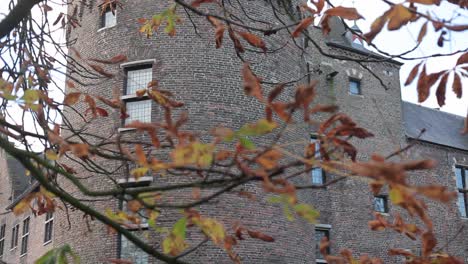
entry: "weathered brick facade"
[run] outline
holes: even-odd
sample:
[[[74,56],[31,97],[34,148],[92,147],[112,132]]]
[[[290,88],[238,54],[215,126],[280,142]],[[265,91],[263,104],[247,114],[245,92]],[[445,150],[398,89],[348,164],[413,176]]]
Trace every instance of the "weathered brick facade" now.
[[[77,6],[77,13],[82,27],[72,30],[67,37],[77,42],[72,46],[85,58],[109,58],[119,54],[126,54],[130,63],[143,60],[154,60],[152,68],[153,78],[158,80],[163,89],[175,92],[177,99],[185,102],[184,110],[188,110],[190,116],[189,131],[206,131],[219,123],[232,129],[261,118],[263,113],[256,100],[245,96],[242,90],[240,72],[242,64],[237,57],[230,41],[226,40],[221,49],[215,49],[213,27],[203,19],[192,17],[197,27],[197,34],[182,9],[177,11],[185,23],[178,26],[176,35],[172,38],[163,33],[148,39],[138,32],[137,17],[149,17],[167,7],[164,1],[157,2],[148,0],[123,1],[124,11],[117,10],[117,23],[113,27],[100,29],[101,19],[97,1],[90,0],[87,6]],[[358,159],[367,161],[372,153],[390,153],[411,141],[405,135],[399,83],[399,63],[389,60],[364,65],[381,77],[388,89],[384,88],[367,70],[355,63],[325,57],[311,46],[303,55],[291,43],[274,54],[247,55],[247,59],[252,62],[254,71],[266,81],[279,82],[302,78],[307,66],[315,73],[310,78],[320,80],[318,99],[320,103],[333,103],[340,106],[340,111],[347,113],[359,124],[374,133],[376,137],[362,141],[353,140],[359,151]],[[314,205],[321,212],[320,225],[328,228],[332,244],[330,253],[335,254],[342,248],[348,248],[357,253],[381,257],[388,263],[400,263],[401,259],[387,257],[387,250],[393,247],[404,248],[417,253],[420,245],[395,232],[371,232],[366,223],[373,218],[373,197],[366,182],[350,178],[322,190],[299,191],[300,200]],[[250,228],[263,231],[276,237],[275,243],[264,243],[253,240],[243,241],[237,249],[244,263],[315,263],[314,226],[299,220],[291,222],[282,217],[282,209],[264,201],[251,202],[236,195],[227,195],[215,204],[200,209],[208,214],[213,213],[228,226],[239,219]],[[105,263],[106,259],[119,257],[119,237],[110,233],[101,223],[84,218],[82,212],[69,209],[70,224],[63,211],[56,212],[53,242],[42,246],[44,217],[31,217],[30,252],[21,260],[28,264],[52,246],[68,244],[81,256],[83,263]],[[422,184],[437,183],[456,189],[454,165],[468,166],[468,150],[418,142],[411,150],[394,160],[433,158],[439,162],[437,169],[411,174],[411,181]],[[468,229],[464,229],[457,235],[461,227],[468,224],[468,219],[461,218],[455,201],[448,205],[428,202],[440,245],[447,245],[447,251],[468,261]],[[344,54],[357,58],[369,56],[364,50],[351,46],[342,39],[344,30],[336,24],[330,38],[324,38],[319,28],[310,29],[310,33],[325,53],[339,55]],[[117,65],[105,68],[110,72],[117,73],[117,77],[109,81],[98,82],[78,89],[84,92],[111,98],[117,88],[124,93],[124,71]],[[230,263],[226,253],[208,243],[183,260],[192,263]],[[108,138],[117,133],[122,124],[116,113],[93,122],[91,132]],[[267,10],[268,3],[260,1],[243,1],[252,16],[269,21],[275,20],[271,10]],[[7,223],[6,252],[3,259],[7,263],[19,263],[19,253],[8,251],[13,222],[22,220],[9,214],[0,218]],[[309,140],[316,127],[299,125],[296,129],[287,132],[285,141]],[[110,181],[91,177],[82,181],[95,189],[105,188]],[[100,210],[119,208],[116,201],[100,201],[89,204]],[[351,95],[348,90],[350,79],[361,80],[361,95]],[[2,173],[0,194],[2,209],[7,206],[5,194],[12,187],[4,184],[5,178]],[[267,40],[267,46],[272,49],[281,45],[283,36],[279,35]],[[153,104],[151,120],[161,120],[161,109]],[[78,116],[69,111],[68,118],[77,124],[81,122]],[[310,184],[310,176],[305,174],[298,183]],[[110,168],[119,164],[102,161],[95,161]],[[160,217],[171,227],[175,218]],[[61,186],[75,192],[64,179]],[[401,210],[390,205],[390,215]],[[93,176],[79,168],[75,168],[84,176]],[[87,106],[78,104],[78,111],[84,112]],[[133,131],[125,131],[127,137],[136,137]],[[258,186],[248,185],[249,190],[256,191]],[[196,234],[189,234],[189,239],[197,239]],[[334,175],[326,174],[327,179],[333,179]],[[330,77],[332,72],[337,72],[336,76]],[[88,80],[74,76],[83,82]],[[294,87],[288,87],[289,94]]]

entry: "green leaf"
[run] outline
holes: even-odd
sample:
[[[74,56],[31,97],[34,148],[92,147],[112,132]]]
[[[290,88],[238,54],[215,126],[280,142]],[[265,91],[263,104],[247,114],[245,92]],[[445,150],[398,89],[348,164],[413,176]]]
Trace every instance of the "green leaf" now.
[[[239,137],[239,141],[243,147],[249,150],[252,150],[256,148],[255,144],[249,139],[245,137]]]
[[[64,245],[64,246],[52,249],[36,260],[35,264],[66,264],[70,263],[68,261],[69,257],[67,256],[71,256],[73,263],[80,263],[80,259],[79,256],[74,253],[69,245]]]
[[[313,223],[315,223],[320,214],[319,213],[318,211],[311,206],[307,204],[298,204],[294,206],[294,209],[298,215],[310,222]]]
[[[187,218],[183,217],[184,218],[179,219],[173,227],[173,229],[172,231],[174,235],[179,236],[185,239],[186,234],[186,230]]]
[[[275,122],[271,122],[265,119],[262,119],[253,124],[247,124],[242,127],[238,132],[238,135],[243,136],[256,136],[263,135],[269,133],[278,126]]]

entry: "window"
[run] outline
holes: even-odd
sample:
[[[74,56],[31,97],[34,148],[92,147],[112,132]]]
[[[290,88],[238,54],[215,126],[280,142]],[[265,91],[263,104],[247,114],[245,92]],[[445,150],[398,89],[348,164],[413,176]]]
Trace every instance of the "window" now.
[[[322,168],[320,167],[316,167],[311,169],[311,180],[312,184],[317,185],[321,185],[325,183],[325,174]],[[317,136],[313,135],[312,137],[311,135],[311,143],[315,143],[315,157],[316,161],[321,159],[320,150],[320,142]]]
[[[120,259],[124,260],[128,260],[135,264],[145,264],[149,263],[149,255],[145,252],[135,245],[124,236],[119,233],[119,253]],[[139,237],[144,240],[145,237],[148,237],[147,231],[148,227],[146,214],[146,210],[142,209],[137,213],[139,218],[142,220],[140,225],[129,224],[125,226],[127,229],[131,230],[133,234]],[[126,200],[122,204],[122,210],[126,211],[128,210]],[[129,215],[133,213],[128,212]]]
[[[456,173],[456,183],[458,190],[458,203],[459,211],[462,217],[468,217],[468,168],[464,167],[457,166],[455,169]]]
[[[50,242],[52,240],[53,224],[53,214],[52,212],[48,212],[46,215],[45,224],[44,239],[44,243]]]
[[[378,195],[380,196],[374,196],[373,204],[374,206],[374,211],[382,213],[388,213],[388,200],[387,196],[383,195]]]
[[[359,80],[355,79],[350,79],[349,82],[349,93],[353,95],[360,95],[361,93],[361,84]]]
[[[21,250],[20,254],[22,255],[27,253],[28,247],[29,226],[30,219],[28,216],[23,222],[22,238],[21,245]]]
[[[101,11],[101,28],[108,28],[116,25],[116,13],[115,15],[116,10],[115,7],[113,12],[110,7],[108,7],[103,11]]]
[[[19,224],[18,224],[14,226],[12,230],[11,245],[11,249],[13,249],[17,247],[18,243]]]
[[[330,227],[327,225],[322,225],[324,226],[318,225],[317,225],[315,229],[315,245],[316,243],[315,255],[318,263],[319,262],[323,262],[324,258],[320,251],[320,243],[325,236],[329,241],[330,237]],[[330,252],[330,248],[328,246],[326,250],[327,254],[331,253]]]
[[[120,259],[132,261],[133,264],[145,264],[149,263],[149,258],[148,254],[135,245],[124,236],[120,234]],[[145,236],[144,232],[139,232],[142,233],[137,235],[140,237],[145,237]]]
[[[2,258],[4,251],[5,234],[6,224],[4,224],[0,226],[0,259]]]
[[[130,123],[137,120],[143,122],[151,122],[151,111],[152,101],[145,97],[140,98],[135,94],[139,90],[148,88],[148,83],[152,81],[152,65],[150,64],[126,69],[126,73],[125,94],[124,99],[128,116],[125,121],[126,124]]]

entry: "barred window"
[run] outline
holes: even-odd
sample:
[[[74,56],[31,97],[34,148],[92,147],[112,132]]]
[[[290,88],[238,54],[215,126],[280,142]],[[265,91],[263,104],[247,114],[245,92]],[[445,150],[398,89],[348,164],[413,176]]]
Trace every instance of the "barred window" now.
[[[20,254],[22,255],[27,253],[28,247],[29,228],[29,225],[30,219],[28,216],[27,218],[23,220],[22,238],[21,245],[21,250]]]
[[[387,196],[383,195],[377,195],[379,196],[374,196],[373,205],[374,203],[374,211],[382,213],[387,213],[389,212],[388,207],[388,200]]]
[[[106,10],[102,12],[101,17],[101,28],[106,28],[111,27],[116,25],[116,13],[115,15],[116,10],[114,8],[114,13],[109,6],[108,8],[107,6]]]
[[[10,248],[12,249],[16,247],[17,247],[18,243],[19,228],[19,224],[17,224],[13,227],[12,232],[11,242],[11,246]]]
[[[462,217],[468,217],[468,168],[459,166],[458,165],[455,169],[456,175],[456,183],[458,191],[458,203],[459,211]]]
[[[315,253],[317,262],[320,262],[324,260],[324,256],[321,254],[320,249],[320,244],[323,238],[326,237],[329,241],[330,237],[330,228],[324,227],[316,227],[315,230],[315,242],[316,246]],[[328,246],[326,250],[328,254],[330,253],[330,249]]]
[[[126,124],[130,123],[137,120],[143,122],[151,122],[151,107],[152,103],[151,100],[143,100],[141,101],[126,101],[126,108],[128,117],[126,119]]]
[[[119,251],[120,259],[124,260],[128,260],[135,264],[145,264],[149,263],[149,255],[145,252],[135,245],[124,236],[120,233],[119,246]],[[141,221],[141,225],[127,224],[124,226],[134,234],[143,240],[148,236],[148,228],[146,210],[142,209],[136,213]],[[124,200],[122,203],[122,210],[127,212],[128,214],[132,214],[127,207],[127,202]],[[127,199],[131,199],[131,197],[124,197]]]
[[[128,260],[132,262],[134,264],[145,264],[149,263],[149,258],[148,254],[141,249],[135,245],[124,236],[120,234],[120,259],[124,260]],[[142,238],[146,237],[145,231],[135,231],[134,234],[137,234],[138,237]]]
[[[148,85],[152,80],[152,64],[134,67],[126,69],[125,94],[123,100],[125,101],[127,113],[128,116],[125,121],[126,124],[130,123],[137,120],[143,122],[151,122],[151,115],[152,101],[145,97],[140,98],[136,96],[136,92],[142,89],[146,89]]]
[[[148,84],[148,83],[152,81],[152,65],[145,65],[143,66],[131,68],[127,70],[126,89],[125,95],[129,95],[136,94],[137,89],[138,90],[147,88]]]
[[[45,223],[44,238],[44,243],[50,242],[52,240],[53,226],[53,220],[54,220],[52,212],[48,212],[46,215]]]
[[[4,252],[5,236],[6,224],[4,224],[0,226],[0,260],[2,257]]]
[[[325,183],[325,174],[322,168],[320,167],[313,167],[311,171],[311,180],[312,184],[317,185],[321,185]],[[315,157],[316,161],[321,159],[320,150],[320,140],[315,135],[311,135],[311,143],[315,143]]]

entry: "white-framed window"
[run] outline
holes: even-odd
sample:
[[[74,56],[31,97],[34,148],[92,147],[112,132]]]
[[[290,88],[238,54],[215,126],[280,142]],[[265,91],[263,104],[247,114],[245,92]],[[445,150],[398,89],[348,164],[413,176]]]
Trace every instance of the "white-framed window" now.
[[[10,248],[13,249],[17,247],[18,243],[19,228],[19,224],[16,224],[12,229],[11,245]]]
[[[49,242],[52,240],[53,230],[53,219],[54,221],[53,213],[51,212],[47,212],[49,213],[46,213],[45,223],[44,236],[44,244]]]
[[[0,227],[0,259],[2,259],[4,253],[5,241],[6,225],[7,224],[2,224]]]
[[[28,245],[29,229],[30,218],[28,216],[27,218],[23,220],[22,238],[21,241],[21,249],[20,254],[23,255],[27,253],[28,249]]]
[[[137,120],[141,122],[151,122],[151,117],[152,101],[146,96],[140,98],[135,94],[139,90],[146,89],[153,78],[152,73],[152,64],[145,64],[129,67],[124,68],[126,77],[125,80],[124,95],[122,98],[125,103],[126,108],[126,112],[128,116],[125,120],[125,124],[128,124],[132,122]]]
[[[456,184],[458,191],[458,205],[459,211],[462,217],[467,218],[468,216],[468,167],[458,166],[455,167],[456,180]]]
[[[389,212],[388,203],[388,197],[385,195],[378,195],[373,197],[373,203],[374,211],[381,213],[387,213]]]
[[[316,245],[315,249],[316,263],[326,263],[325,258],[321,253],[320,250],[320,244],[323,238],[326,237],[329,241],[330,239],[330,235],[331,225],[319,224],[315,226],[315,245]],[[330,249],[328,246],[326,250],[327,254],[330,254]]]
[[[321,167],[313,167],[311,171],[311,183],[314,185],[321,185],[325,183],[325,173]],[[316,135],[311,135],[311,140],[309,142],[314,143],[315,148],[314,152],[314,156],[316,160],[320,160],[321,159],[320,148],[320,141]]]
[[[149,264],[149,255],[141,249],[135,245],[124,236],[121,234],[119,234],[119,258],[123,260],[128,260],[135,264]],[[127,212],[129,215],[133,214],[137,214],[141,221],[140,225],[125,225],[126,229],[132,231],[133,234],[144,240],[145,237],[147,237],[147,233],[149,228],[147,220],[146,209],[141,209],[138,213],[129,212],[127,206],[127,202],[124,200],[122,203],[122,210]],[[130,198],[129,196],[125,198]]]
[[[117,22],[116,15],[116,11],[115,7],[112,11],[111,7],[108,7],[104,10],[100,10],[101,14],[101,22],[100,27],[101,29],[108,28],[115,26]]]
[[[349,93],[353,95],[361,95],[361,81],[357,79],[351,78],[349,80]]]

